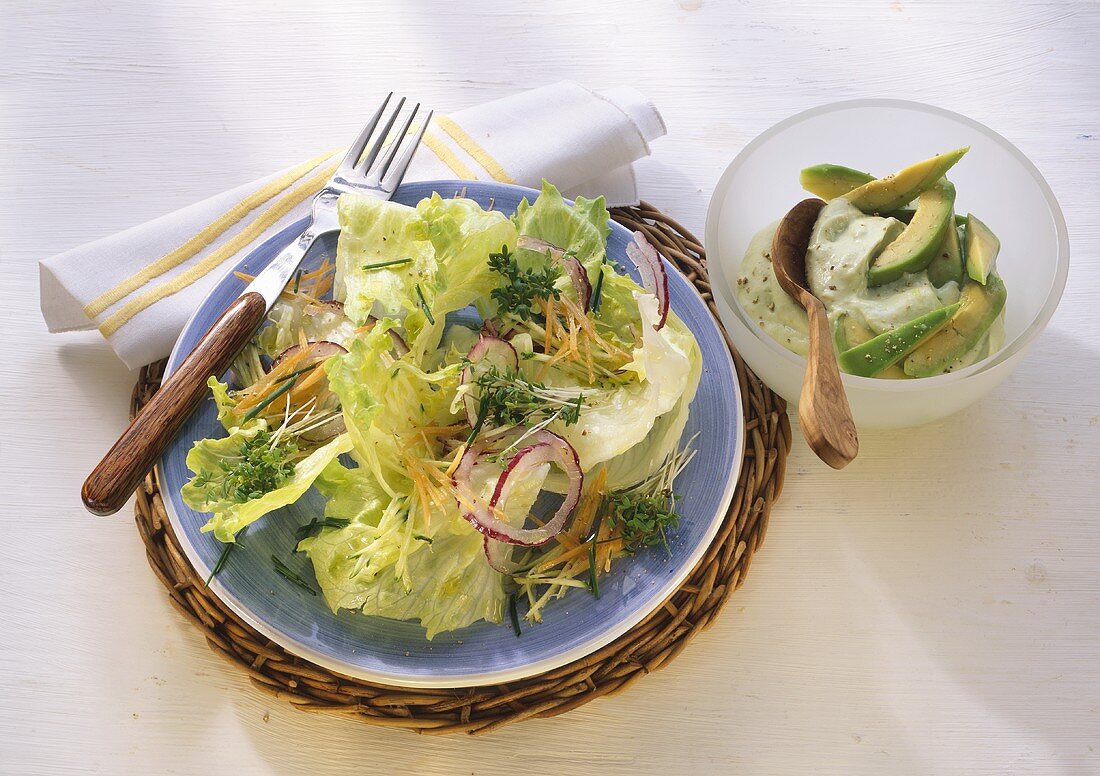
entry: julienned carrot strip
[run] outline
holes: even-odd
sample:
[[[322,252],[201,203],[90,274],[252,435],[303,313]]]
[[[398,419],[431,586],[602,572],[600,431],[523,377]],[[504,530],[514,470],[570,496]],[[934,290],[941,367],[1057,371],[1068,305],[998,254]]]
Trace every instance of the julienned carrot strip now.
[[[588,546],[586,542],[585,544],[577,544],[564,552],[563,554],[541,563],[535,567],[535,572],[541,572],[552,568],[568,561],[577,556],[588,551]]]
[[[546,300],[544,308],[545,318],[547,324],[546,328],[544,346],[544,354],[549,354],[551,349],[554,334],[553,329],[555,324],[554,311],[554,301],[552,296]]]
[[[254,384],[241,391],[243,397],[234,409],[235,413],[251,408],[263,400],[269,392],[270,388],[281,378],[297,370],[299,364],[305,357],[305,352],[301,350],[282,359],[278,365]]]
[[[586,363],[588,375],[588,379],[590,384],[594,383],[594,367],[592,354],[591,339],[587,337],[583,338],[585,349]]]

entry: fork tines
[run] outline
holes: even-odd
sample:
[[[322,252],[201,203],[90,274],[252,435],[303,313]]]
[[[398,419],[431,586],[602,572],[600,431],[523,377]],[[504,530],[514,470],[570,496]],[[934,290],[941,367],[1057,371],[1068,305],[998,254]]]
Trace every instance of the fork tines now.
[[[406,114],[397,132],[392,131],[405,106],[406,98],[400,98],[394,108],[388,110],[393,95],[392,91],[386,97],[364,129],[349,149],[339,168],[339,174],[345,178],[358,177],[369,186],[392,190],[400,181],[434,113],[429,111],[415,131],[409,132],[421,106],[418,102]]]

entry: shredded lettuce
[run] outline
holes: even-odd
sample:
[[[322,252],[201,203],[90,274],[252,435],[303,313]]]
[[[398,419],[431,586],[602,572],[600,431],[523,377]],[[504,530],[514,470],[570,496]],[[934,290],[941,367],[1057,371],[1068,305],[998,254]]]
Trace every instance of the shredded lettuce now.
[[[302,541],[298,548],[308,554],[327,603],[333,611],[350,609],[377,616],[422,622],[429,640],[441,632],[462,628],[481,619],[501,623],[506,599],[503,576],[489,567],[484,554],[484,538],[454,509],[428,526],[415,524],[401,514],[408,497],[399,495],[385,507],[379,506],[387,499],[368,471],[330,466],[318,483],[318,489],[334,498],[326,515],[351,520],[346,528],[330,529]],[[512,489],[506,511],[513,523],[522,523],[537,498],[548,470],[545,466]],[[501,469],[486,465],[487,472],[473,485],[480,495],[487,498]],[[361,498],[370,506],[359,511],[354,503]]]

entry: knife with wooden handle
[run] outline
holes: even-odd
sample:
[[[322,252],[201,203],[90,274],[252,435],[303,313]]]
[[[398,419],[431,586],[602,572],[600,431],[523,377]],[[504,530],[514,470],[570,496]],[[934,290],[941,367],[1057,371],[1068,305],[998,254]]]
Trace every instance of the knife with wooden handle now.
[[[207,394],[209,376],[221,376],[263,323],[267,313],[297,269],[310,246],[319,235],[336,229],[334,225],[321,231],[312,227],[279,254],[245,289],[211,326],[187,357],[134,419],[84,482],[81,493],[86,509],[98,515],[112,515],[123,506],[198,404]]]

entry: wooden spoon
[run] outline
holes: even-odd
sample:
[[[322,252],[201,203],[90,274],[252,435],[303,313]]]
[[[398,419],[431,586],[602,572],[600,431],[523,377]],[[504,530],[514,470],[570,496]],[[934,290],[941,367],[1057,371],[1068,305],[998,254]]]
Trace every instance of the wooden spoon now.
[[[809,446],[826,464],[837,469],[843,468],[856,457],[858,450],[857,433],[841,379],[826,311],[823,303],[809,291],[806,276],[805,260],[813,227],[824,203],[821,199],[811,198],[798,203],[782,220],[773,238],[771,260],[776,278],[786,293],[806,310],[809,320],[809,351],[806,370],[799,401],[799,418],[802,430]]]

